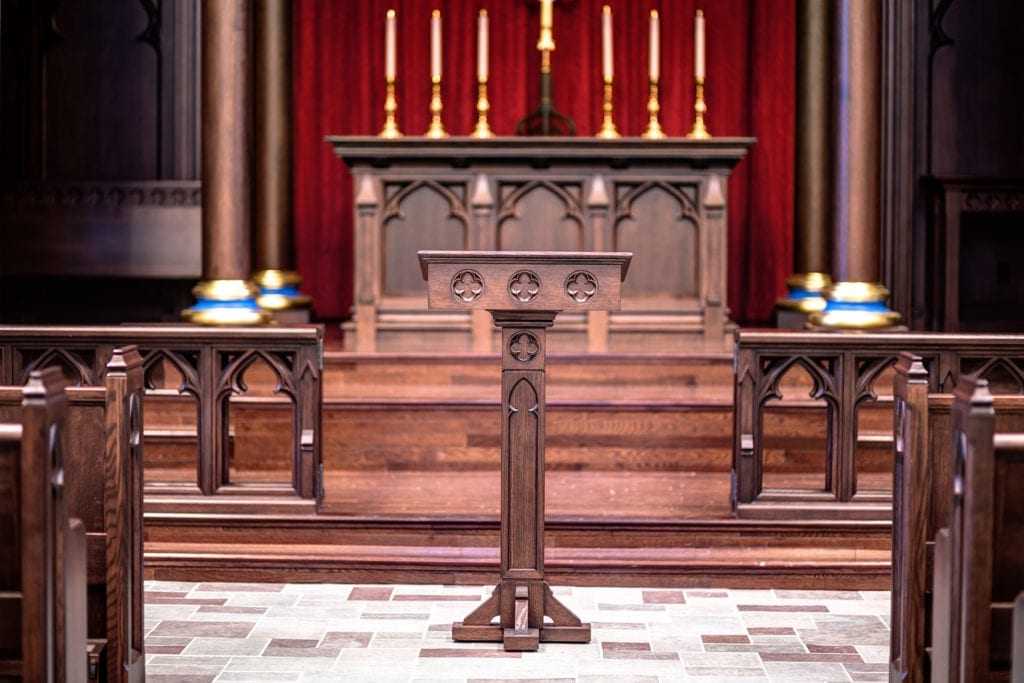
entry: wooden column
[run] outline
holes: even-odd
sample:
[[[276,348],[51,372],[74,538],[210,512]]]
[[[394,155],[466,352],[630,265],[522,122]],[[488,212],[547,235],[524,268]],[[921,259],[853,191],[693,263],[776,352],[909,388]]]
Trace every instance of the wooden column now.
[[[831,237],[833,221],[832,147],[834,143],[832,136],[833,22],[833,4],[819,0],[797,0],[796,113],[795,140],[794,227],[794,272],[785,282],[789,291],[786,297],[777,301],[777,323],[779,327],[802,329],[809,313],[824,308],[825,302],[820,290],[831,282]]]
[[[837,0],[835,21],[836,29],[834,114],[835,118],[834,199],[835,218],[833,267],[835,283],[824,288],[825,308],[808,316],[812,326],[858,329],[892,327],[899,323],[900,315],[887,308],[888,289],[879,283],[880,261],[881,192],[880,179],[881,104],[880,96],[881,3],[858,0]]]
[[[419,252],[419,257],[424,277],[428,282],[428,307],[445,310],[488,310],[502,332],[501,513],[501,579],[492,596],[451,629],[455,641],[501,641],[506,650],[537,650],[540,642],[589,642],[592,629],[555,598],[544,578],[545,365],[546,333],[561,310],[586,311],[619,308],[620,286],[632,254],[609,252]]]
[[[836,119],[837,153],[835,200],[836,208],[836,244],[835,263],[837,279],[842,281],[877,282],[879,273],[880,179],[880,3],[855,0],[841,0],[838,5],[837,27],[838,31]]]
[[[312,302],[310,297],[303,295],[297,290],[302,278],[295,272],[292,181],[291,0],[255,0],[255,91],[253,112],[255,133],[254,141],[255,157],[253,193],[255,249],[253,279],[260,288],[259,305],[278,312],[296,308],[289,317],[298,317],[293,322],[308,322],[308,313],[302,314],[299,309],[308,308]]]
[[[254,324],[268,321],[271,317],[255,304],[257,288],[249,282],[250,268],[252,121],[250,114],[252,99],[251,27],[252,17],[250,0],[220,0],[202,3],[202,69],[201,86],[202,108],[202,142],[201,173],[203,185],[202,224],[202,280],[193,291],[199,302],[182,314],[187,321],[214,324]]]

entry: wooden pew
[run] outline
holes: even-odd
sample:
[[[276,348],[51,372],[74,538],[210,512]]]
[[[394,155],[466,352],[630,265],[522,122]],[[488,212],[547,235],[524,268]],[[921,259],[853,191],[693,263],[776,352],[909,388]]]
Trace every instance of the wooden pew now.
[[[64,459],[67,504],[71,514],[81,519],[87,532],[88,560],[88,634],[96,659],[92,664],[99,680],[124,682],[144,680],[143,634],[142,459],[143,362],[136,347],[114,348],[104,376],[105,387],[67,387],[67,420]],[[0,419],[15,418],[21,409],[17,399],[20,389],[0,387]]]
[[[0,424],[0,553],[6,560],[0,563],[0,677],[5,680],[44,681],[85,681],[87,674],[86,607],[86,551],[85,528],[79,520],[68,518],[63,455],[67,401],[59,371],[51,369],[33,372],[23,390],[23,408],[18,422]]]
[[[1012,683],[1024,683],[1024,590],[1016,598],[1014,609],[1013,642],[1011,676]]]
[[[932,656],[933,681],[970,681],[1009,680],[1012,643],[1013,602],[1024,587],[1024,468],[1024,432],[1002,433],[996,432],[996,411],[986,381],[967,377],[957,385],[954,402],[954,433],[955,457],[951,513],[948,527],[936,535]]]
[[[922,681],[928,678],[927,650],[931,644],[930,631],[932,570],[934,553],[932,541],[939,529],[948,524],[952,498],[954,457],[952,411],[954,395],[950,393],[929,393],[929,375],[920,356],[903,352],[895,364],[894,389],[893,527],[891,613],[890,679],[904,681]],[[1024,396],[1000,395],[992,398],[996,409],[996,427],[1002,431],[1024,431]]]

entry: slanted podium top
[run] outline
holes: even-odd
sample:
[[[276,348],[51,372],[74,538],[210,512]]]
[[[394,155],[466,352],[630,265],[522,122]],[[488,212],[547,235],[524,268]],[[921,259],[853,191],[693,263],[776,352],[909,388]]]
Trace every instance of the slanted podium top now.
[[[620,308],[621,283],[624,279],[632,256],[630,252],[539,252],[517,251],[418,251],[422,275],[428,283],[428,308],[446,310],[486,309],[492,311],[555,311],[616,310]]]

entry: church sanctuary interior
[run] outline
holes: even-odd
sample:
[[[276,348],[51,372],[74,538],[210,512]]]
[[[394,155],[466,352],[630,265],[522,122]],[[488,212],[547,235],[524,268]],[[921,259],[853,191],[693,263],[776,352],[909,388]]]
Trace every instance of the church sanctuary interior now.
[[[706,681],[1001,681],[1024,682],[1024,76],[1024,3],[1011,0],[0,0],[0,555],[0,681],[219,682],[233,681]]]

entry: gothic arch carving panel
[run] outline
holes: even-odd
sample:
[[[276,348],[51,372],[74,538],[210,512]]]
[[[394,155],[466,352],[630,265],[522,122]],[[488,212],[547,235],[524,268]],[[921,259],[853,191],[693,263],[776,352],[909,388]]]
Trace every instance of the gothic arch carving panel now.
[[[611,249],[618,251],[630,251],[634,253],[630,276],[623,284],[623,292],[638,295],[662,295],[696,297],[700,292],[700,259],[701,248],[700,217],[692,195],[696,190],[691,186],[654,181],[639,183],[617,183],[615,188],[614,225]]]
[[[579,251],[584,249],[583,187],[581,181],[563,182],[554,182],[546,180],[532,180],[519,182],[501,182],[498,189],[500,206],[497,218],[498,231],[497,246],[499,250]]]
[[[464,250],[470,248],[468,233],[469,218],[466,206],[466,187],[464,183],[442,183],[432,180],[418,180],[413,182],[388,184],[385,188],[387,199],[382,211],[381,221],[383,233],[382,291],[386,294],[405,295],[426,292],[426,285],[419,273],[416,253],[420,250]]]

